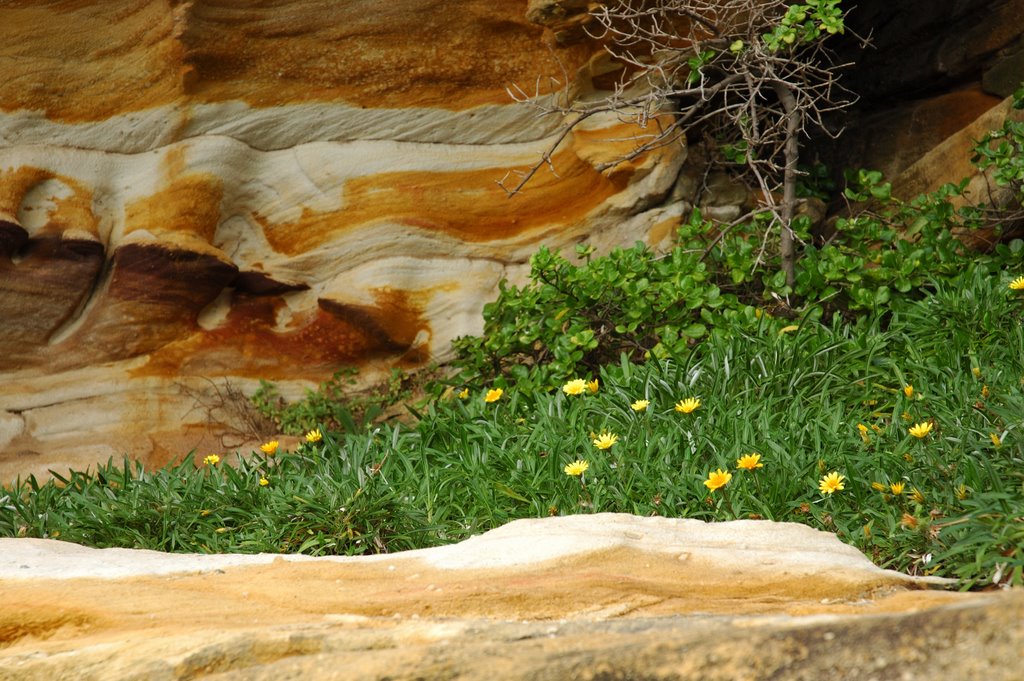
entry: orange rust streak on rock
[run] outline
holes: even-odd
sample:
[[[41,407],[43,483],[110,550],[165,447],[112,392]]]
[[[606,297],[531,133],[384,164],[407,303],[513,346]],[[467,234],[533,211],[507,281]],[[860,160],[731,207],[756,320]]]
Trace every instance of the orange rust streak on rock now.
[[[130,203],[126,208],[125,234],[141,229],[160,231],[188,232],[206,242],[212,242],[220,217],[220,206],[223,193],[223,181],[216,176],[208,173],[189,173],[173,177],[164,188],[151,195]]]
[[[58,178],[73,189],[74,194],[66,199],[58,199],[54,201],[56,208],[50,212],[47,224],[43,231],[56,235],[71,229],[79,229],[95,237],[99,237],[98,220],[92,209],[92,193],[77,183],[62,177]]]
[[[659,244],[668,239],[671,235],[675,234],[679,226],[679,218],[673,218],[660,221],[653,225],[648,233],[647,240],[649,244],[655,245]]]
[[[511,199],[496,183],[508,169],[489,168],[454,172],[394,172],[349,180],[342,189],[342,208],[332,212],[315,213],[307,209],[298,221],[273,224],[264,216],[255,215],[272,247],[279,252],[294,255],[306,252],[338,236],[344,231],[362,227],[369,229],[375,223],[388,222],[440,233],[469,243],[505,239],[546,225],[566,225],[581,221],[588,213],[610,196],[621,190],[628,178],[620,176],[611,181],[569,150],[555,155],[554,166],[560,177],[555,177],[546,169],[541,169],[521,194]]]
[[[523,0],[465,0],[455,3],[438,0],[348,0],[341,2],[314,0],[290,0],[287,11],[271,2],[260,8],[248,0],[223,0],[196,3],[183,36],[190,62],[195,66],[194,94],[205,102],[241,99],[258,106],[309,101],[344,101],[363,107],[405,108],[419,106],[459,110],[486,103],[510,104],[505,88],[514,81],[531,88],[537,79],[563,73],[556,59],[541,43],[542,30],[526,21]],[[582,56],[571,53],[559,55],[571,72]]]
[[[52,198],[55,207],[49,212],[47,223],[41,232],[58,236],[69,229],[79,229],[98,237],[97,219],[92,210],[92,192],[72,178],[43,169],[31,166],[22,166],[15,169],[0,172],[0,219],[16,220],[17,214],[25,196],[34,187],[48,180],[57,180],[72,190],[73,194],[66,198]]]
[[[661,130],[667,130],[675,119],[670,114],[651,118],[645,128],[631,122],[622,122],[614,125],[592,129],[580,129],[575,132],[575,147],[577,155],[596,166],[603,164],[615,164],[616,168],[615,172],[631,171],[635,164],[642,163],[649,154],[658,152],[648,152],[631,161],[620,162],[640,147],[654,140]]]
[[[236,294],[227,318],[214,329],[197,331],[189,336],[155,351],[146,365],[134,371],[133,375],[157,375],[171,377],[187,374],[247,376],[271,380],[324,378],[341,366],[376,357],[403,353],[411,340],[408,329],[428,327],[416,311],[399,296],[381,298],[382,308],[364,308],[361,314],[346,314],[330,308],[311,311],[295,319],[288,330],[277,331],[277,312],[286,303],[279,297]]]
[[[47,170],[30,166],[22,166],[15,169],[0,171],[0,217],[6,216],[11,220],[15,219],[24,195],[34,186],[40,183],[53,178],[54,174]]]
[[[362,321],[361,327],[365,329],[373,329],[387,344],[406,347],[412,343],[417,333],[425,327],[420,311],[413,306],[408,293],[387,288],[373,290],[375,305],[371,306],[339,303],[329,300],[321,300],[320,304],[323,309],[343,319]]]

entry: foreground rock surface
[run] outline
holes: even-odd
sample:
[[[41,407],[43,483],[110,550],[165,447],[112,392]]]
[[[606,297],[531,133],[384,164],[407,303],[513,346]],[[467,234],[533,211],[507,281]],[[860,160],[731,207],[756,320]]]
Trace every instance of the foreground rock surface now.
[[[376,557],[315,559],[295,556],[197,556],[121,550],[96,550],[51,540],[0,540],[0,679],[426,679],[445,678],[560,679],[1019,679],[1011,665],[1024,644],[1024,597],[1021,593],[965,594],[935,589],[932,582],[880,569],[831,535],[799,525],[754,521],[708,524],[699,521],[604,514],[519,521],[454,546]]]

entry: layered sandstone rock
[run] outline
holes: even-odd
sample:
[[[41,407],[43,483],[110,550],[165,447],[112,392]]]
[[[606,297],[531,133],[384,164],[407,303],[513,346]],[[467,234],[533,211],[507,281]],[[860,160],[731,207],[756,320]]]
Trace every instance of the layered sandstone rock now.
[[[543,100],[553,92],[549,78],[572,74],[590,58],[585,46],[551,52],[540,29],[527,21],[525,0],[442,2],[436,0],[243,2],[239,0],[40,2],[24,0],[0,4],[0,64],[0,248],[0,480],[128,454],[158,465],[193,448],[222,450],[259,435],[246,426],[244,399],[260,378],[281,381],[292,396],[346,364],[372,372],[394,365],[412,366],[447,357],[451,338],[480,330],[482,308],[501,278],[521,279],[538,245],[565,248],[585,239],[602,249],[665,233],[683,207],[662,205],[686,156],[680,148],[666,149],[604,174],[594,167],[635,131],[615,119],[596,121],[569,139],[523,194],[510,199],[498,183],[508,173],[536,163],[560,121],[513,103],[505,89],[516,82]],[[594,88],[585,70],[569,84],[581,97]]]
[[[0,679],[269,679],[602,678],[795,680],[800,679],[1013,679],[1018,670],[1011,662],[1024,644],[1024,601],[1020,593],[970,594],[922,589],[936,584],[880,569],[831,535],[799,525],[752,521],[706,524],[699,521],[606,514],[519,521],[454,546],[377,557],[318,559],[295,556],[201,556],[90,549],[51,540],[0,539],[0,581],[5,599],[0,615]]]

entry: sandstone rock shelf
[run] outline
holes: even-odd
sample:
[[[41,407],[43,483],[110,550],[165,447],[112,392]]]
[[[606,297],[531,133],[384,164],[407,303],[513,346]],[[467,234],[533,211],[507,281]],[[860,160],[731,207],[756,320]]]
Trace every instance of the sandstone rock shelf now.
[[[328,559],[287,556],[196,556],[85,548],[46,540],[0,540],[0,580],[5,596],[0,623],[0,679],[253,678],[363,679],[462,678],[842,679],[1013,678],[1005,658],[1024,643],[1024,599],[1020,593],[966,594],[925,588],[936,584],[880,569],[830,535],[799,525],[754,521],[708,524],[699,521],[604,514],[519,521],[456,545],[392,555]]]

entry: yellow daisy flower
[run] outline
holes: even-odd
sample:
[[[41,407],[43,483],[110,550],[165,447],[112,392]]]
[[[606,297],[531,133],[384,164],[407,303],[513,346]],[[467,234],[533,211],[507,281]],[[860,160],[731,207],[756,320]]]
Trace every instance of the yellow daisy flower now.
[[[865,425],[861,423],[858,423],[857,426],[858,431],[861,438],[866,444],[870,442],[869,428]]]
[[[599,390],[599,379],[594,379],[588,382],[587,382],[586,386],[588,390],[591,394],[596,394]]]
[[[589,467],[589,463],[585,460],[577,460],[564,466],[563,471],[568,475],[577,477],[582,476]]]
[[[607,431],[592,440],[594,446],[599,449],[604,450],[608,449],[614,445],[618,440],[618,436]]]
[[[708,478],[703,484],[712,492],[725,486],[731,480],[732,474],[723,470],[719,469],[709,473]]]
[[[492,403],[498,401],[502,397],[503,393],[503,389],[499,388],[491,389],[485,394],[484,401],[487,403]]]
[[[736,464],[738,469],[739,468],[752,471],[759,468],[762,468],[764,464],[760,463],[761,454],[751,453],[738,459]]]
[[[279,446],[279,441],[273,440],[260,445],[260,450],[268,456],[274,456],[278,450]]]
[[[999,435],[993,432],[994,433],[990,433],[990,439],[994,446],[994,447],[999,448],[1002,443],[1001,439]]]
[[[470,392],[468,388],[464,388],[458,393],[458,397],[461,399],[467,399],[469,396]]]
[[[902,494],[905,487],[905,483],[901,482],[889,483],[889,489],[894,496],[898,496]]]
[[[1009,288],[1012,290],[1024,290],[1024,276],[1020,276],[1015,279],[1009,283]]]
[[[309,431],[305,434],[305,438],[306,442],[311,443],[315,443],[321,441],[323,437],[320,429],[314,429]]]
[[[637,400],[630,405],[631,409],[636,412],[642,412],[646,410],[649,405],[649,400]]]
[[[219,463],[221,459],[218,454],[212,454],[207,456],[203,459],[203,463],[209,466],[213,466]]]
[[[903,387],[903,391],[904,395],[908,398],[912,398],[914,393],[914,387],[911,385],[907,385]]]
[[[824,476],[819,480],[819,489],[823,495],[830,495],[837,491],[841,491],[846,488],[844,482],[845,476],[834,471]]]
[[[701,406],[701,402],[699,398],[686,398],[677,402],[674,408],[678,412],[686,414],[691,413]]]
[[[265,477],[261,477],[259,480],[259,484],[261,487],[268,486],[269,484],[269,480]]]
[[[582,379],[573,379],[563,385],[562,390],[566,395],[573,396],[582,394],[586,388],[586,381]]]
[[[908,429],[909,434],[916,438],[920,439],[925,437],[933,430],[933,424],[930,422],[920,422]]]

